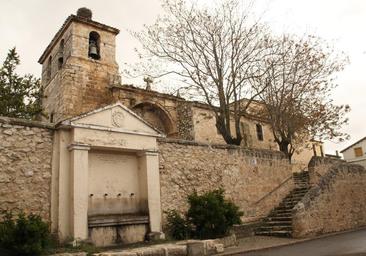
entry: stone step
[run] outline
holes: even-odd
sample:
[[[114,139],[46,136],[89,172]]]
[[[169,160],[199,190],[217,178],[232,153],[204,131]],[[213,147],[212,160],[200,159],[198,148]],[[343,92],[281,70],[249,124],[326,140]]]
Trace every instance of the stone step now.
[[[278,207],[276,208],[271,211],[271,215],[276,214],[292,214],[292,212],[293,208]]]
[[[277,226],[277,227],[280,226],[292,226],[292,221],[284,220],[276,221],[273,220],[269,221],[265,221],[262,227]]]
[[[291,215],[289,216],[279,216],[267,217],[266,221],[292,221],[292,217]]]
[[[282,225],[280,226],[263,226],[258,229],[258,231],[292,231],[292,226],[290,225]]]
[[[292,204],[296,205],[301,199],[294,200],[288,199],[290,200],[285,200],[280,203],[280,207],[282,205],[288,205]]]
[[[256,235],[271,236],[286,237],[290,237],[292,236],[292,232],[286,231],[258,231],[257,230]]]
[[[293,203],[289,204],[291,203],[285,204],[281,203],[279,206],[280,209],[292,210],[296,205],[296,203],[292,204]]]
[[[279,211],[284,210],[288,210],[290,213],[292,210],[296,205],[297,204],[283,204],[279,205],[277,208],[273,209]]]
[[[257,228],[255,233],[258,235],[279,236],[287,237],[291,237],[292,233],[292,213],[293,209],[300,200],[306,195],[310,188],[309,183],[309,177],[307,173],[302,173],[297,175],[294,174],[293,180],[294,178],[295,187],[281,202],[276,208],[274,208],[263,222],[261,226]]]
[[[302,192],[297,192],[292,194],[293,197],[301,197],[301,198],[306,195],[306,194],[308,191],[309,190]]]
[[[306,188],[295,188],[292,193],[295,193],[307,191],[310,189]]]
[[[292,209],[294,208],[286,207],[278,207],[274,209],[273,208],[273,212],[280,213],[292,213]]]
[[[306,194],[309,190],[309,188],[307,187],[305,188],[296,188],[300,190],[296,191],[294,191],[291,195]]]
[[[296,200],[300,200],[307,194],[304,192],[299,193],[301,192],[297,193],[295,195],[295,193],[290,195],[283,199],[284,200],[289,200],[287,199]]]
[[[295,182],[297,181],[294,182],[295,186],[299,187],[300,186],[309,186],[309,182]]]
[[[291,202],[296,203],[300,201],[303,197],[297,197],[295,198],[288,198],[283,200],[283,203],[290,203]]]
[[[281,217],[284,218],[284,217],[288,218],[292,218],[292,214],[290,213],[287,214],[285,213],[280,214],[282,213],[276,213],[278,214],[268,216],[267,218]]]
[[[306,194],[307,193],[303,193],[299,194],[292,194],[282,200],[289,200],[287,199],[294,200],[301,200]]]
[[[282,203],[277,207],[276,206],[275,210],[292,210],[293,208],[296,204],[282,204]]]

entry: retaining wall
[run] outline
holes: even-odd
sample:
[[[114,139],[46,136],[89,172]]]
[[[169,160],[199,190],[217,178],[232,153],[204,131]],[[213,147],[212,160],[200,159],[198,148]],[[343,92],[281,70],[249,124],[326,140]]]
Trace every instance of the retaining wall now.
[[[306,237],[333,232],[348,230],[366,226],[366,171],[362,166],[343,163],[332,165],[313,187],[309,191],[305,196],[295,207],[293,211],[293,220],[292,224],[294,237]]]
[[[51,180],[52,138],[53,134],[53,127],[45,123],[28,121],[10,118],[0,117],[0,219],[3,210],[11,210],[16,213],[22,210],[28,213],[32,212],[41,215],[45,220],[49,221],[50,216]]]
[[[281,152],[266,150],[251,150],[233,146],[223,145],[209,145],[186,141],[164,139],[159,141],[160,176],[162,209],[165,211],[172,209],[177,209],[183,211],[187,209],[186,197],[195,190],[199,193],[210,190],[217,189],[221,187],[225,189],[226,196],[235,202],[240,208],[244,212],[243,221],[247,222],[259,219],[267,215],[290,191],[294,187],[291,166],[286,158]]]

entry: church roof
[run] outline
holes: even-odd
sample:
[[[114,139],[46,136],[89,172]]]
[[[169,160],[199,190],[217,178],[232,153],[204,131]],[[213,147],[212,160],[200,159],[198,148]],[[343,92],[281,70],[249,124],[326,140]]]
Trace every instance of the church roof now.
[[[71,14],[65,21],[53,38],[50,43],[42,54],[38,61],[41,65],[43,63],[53,47],[63,34],[64,32],[69,26],[72,22],[77,22],[85,24],[90,25],[99,29],[105,30],[117,35],[119,33],[119,29],[100,23],[80,16],[75,15]]]

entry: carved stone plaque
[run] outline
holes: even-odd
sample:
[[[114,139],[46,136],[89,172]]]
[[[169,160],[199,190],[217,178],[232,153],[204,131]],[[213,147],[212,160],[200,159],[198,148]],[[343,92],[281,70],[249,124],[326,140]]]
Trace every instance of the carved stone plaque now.
[[[112,125],[115,127],[121,127],[123,126],[125,117],[123,112],[117,110],[112,113]]]

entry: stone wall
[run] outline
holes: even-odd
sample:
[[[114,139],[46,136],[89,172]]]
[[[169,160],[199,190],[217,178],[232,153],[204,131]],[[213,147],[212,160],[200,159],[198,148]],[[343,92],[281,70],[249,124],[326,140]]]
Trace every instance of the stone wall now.
[[[366,225],[366,170],[361,166],[341,163],[336,165],[332,165],[324,175],[319,180],[318,184],[311,188],[305,196],[295,207],[293,211],[293,237],[315,236],[321,234],[358,228]]]
[[[179,118],[178,119],[177,127],[178,131],[178,138],[186,140],[194,140],[194,131],[193,120],[192,105],[190,102],[184,101],[180,101],[177,105],[177,114]]]
[[[244,212],[243,221],[253,221],[265,216],[276,206],[278,205],[294,186],[292,178],[292,174],[291,167],[284,155],[280,152],[265,150],[252,150],[226,145],[209,145],[186,141],[172,140],[160,140],[159,145],[161,194],[162,206],[162,210],[177,209],[182,211],[187,209],[186,197],[195,190],[199,193],[221,187],[225,189],[226,196],[234,201],[240,208]]]
[[[317,185],[319,181],[327,172],[333,165],[338,165],[346,162],[344,160],[326,157],[313,156],[310,161],[308,165],[309,174],[310,180],[310,185],[312,186]]]
[[[0,117],[0,162],[1,166],[0,171],[0,219],[2,210],[12,210],[16,212],[23,210],[28,213],[31,212],[39,214],[46,220],[50,221],[50,204],[51,190],[50,192],[51,177],[52,139],[53,131],[52,127],[46,124],[38,122],[33,122],[10,118]]]

